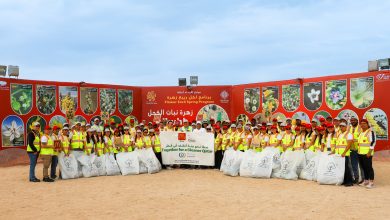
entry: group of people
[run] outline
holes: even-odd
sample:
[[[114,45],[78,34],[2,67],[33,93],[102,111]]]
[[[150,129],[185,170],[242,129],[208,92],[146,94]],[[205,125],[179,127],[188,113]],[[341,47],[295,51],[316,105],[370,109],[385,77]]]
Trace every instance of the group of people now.
[[[368,188],[372,188],[374,183],[374,172],[372,162],[376,140],[374,131],[370,127],[368,121],[363,118],[359,123],[358,119],[353,117],[348,120],[329,117],[304,123],[299,119],[292,120],[288,118],[284,121],[274,119],[269,122],[259,122],[254,119],[247,122],[240,120],[231,122],[227,121],[216,121],[212,118],[208,121],[192,121],[184,120],[182,125],[178,121],[154,122],[144,122],[137,124],[132,118],[128,124],[117,124],[113,122],[104,125],[99,119],[95,119],[93,125],[77,122],[70,127],[68,123],[63,124],[62,128],[55,126],[53,128],[46,126],[42,135],[39,122],[34,122],[32,131],[28,135],[28,143],[27,150],[30,160],[30,171],[29,178],[31,182],[39,182],[35,175],[35,168],[39,155],[43,160],[43,182],[53,182],[57,177],[58,154],[63,152],[66,156],[75,151],[83,152],[88,155],[93,154],[100,156],[107,153],[115,154],[122,152],[130,152],[137,148],[153,148],[156,155],[162,165],[160,132],[166,131],[189,132],[206,132],[213,133],[215,138],[214,144],[215,152],[215,168],[219,169],[223,159],[224,151],[231,147],[235,150],[245,151],[251,149],[260,153],[264,148],[271,147],[279,149],[280,153],[291,150],[319,151],[331,154],[337,154],[345,158],[345,167],[344,186],[351,186],[355,183]],[[171,169],[174,166],[166,166]]]

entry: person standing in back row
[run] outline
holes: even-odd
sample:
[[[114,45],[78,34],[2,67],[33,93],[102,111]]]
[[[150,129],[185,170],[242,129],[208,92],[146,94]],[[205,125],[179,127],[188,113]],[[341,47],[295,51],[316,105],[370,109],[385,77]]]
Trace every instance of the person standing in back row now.
[[[39,155],[40,151],[40,124],[37,122],[33,122],[32,126],[32,130],[29,133],[27,137],[27,153],[29,157],[30,162],[29,177],[29,181],[32,182],[40,182],[40,181],[35,175],[35,169]]]
[[[374,184],[374,170],[372,164],[372,159],[374,154],[374,150],[376,142],[376,138],[375,133],[370,127],[367,119],[362,119],[360,123],[360,124],[362,131],[359,136],[358,139],[358,145],[359,161],[362,166],[364,177],[364,182],[359,185],[370,189],[373,188]]]

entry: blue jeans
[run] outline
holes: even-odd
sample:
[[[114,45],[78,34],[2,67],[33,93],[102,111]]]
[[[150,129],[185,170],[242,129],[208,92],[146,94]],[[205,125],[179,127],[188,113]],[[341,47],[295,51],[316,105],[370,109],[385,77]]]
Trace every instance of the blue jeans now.
[[[53,154],[51,164],[51,168],[50,177],[55,177],[56,175],[56,170],[58,163],[58,156],[54,155]]]
[[[353,150],[351,150],[350,155],[351,164],[352,168],[352,174],[354,175],[352,175],[355,181],[358,181],[359,179],[359,156],[357,151]]]
[[[36,179],[35,173],[35,169],[37,162],[38,154],[34,154],[29,152],[26,154],[28,154],[30,161],[29,179],[30,181],[34,179]]]

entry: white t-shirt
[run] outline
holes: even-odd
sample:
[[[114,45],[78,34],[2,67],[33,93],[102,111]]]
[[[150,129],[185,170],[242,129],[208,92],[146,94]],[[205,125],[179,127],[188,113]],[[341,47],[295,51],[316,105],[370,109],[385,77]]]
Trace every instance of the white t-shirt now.
[[[277,135],[277,140],[282,140],[282,135],[280,134]]]

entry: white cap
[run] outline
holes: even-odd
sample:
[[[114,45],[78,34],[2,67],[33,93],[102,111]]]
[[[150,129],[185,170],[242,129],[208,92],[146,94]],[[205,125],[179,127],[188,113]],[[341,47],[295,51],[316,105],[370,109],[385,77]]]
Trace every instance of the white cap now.
[[[36,127],[34,126],[37,126],[41,124],[38,122],[33,122],[32,125],[32,126]]]
[[[75,125],[80,124],[81,126],[81,122],[77,121],[75,124]]]
[[[87,126],[92,126],[89,124],[89,123],[85,125]]]
[[[97,122],[95,121],[100,121],[99,118],[95,118],[94,121]]]
[[[237,127],[236,124],[231,124],[230,128],[231,127],[232,128],[236,128]]]
[[[140,123],[139,126],[144,126],[144,124],[142,123]]]
[[[249,126],[245,126],[245,130],[251,130],[251,127]]]
[[[107,128],[103,131],[107,132],[111,131],[111,130]]]
[[[72,125],[71,128],[72,129],[76,126],[74,125]]]
[[[125,125],[124,130],[129,130],[129,128],[130,127],[126,126]]]
[[[69,130],[69,128],[67,127],[63,127],[62,130]]]
[[[94,132],[95,130],[91,128],[90,128],[86,131],[89,132]]]
[[[101,131],[100,128],[97,128],[96,131],[98,133],[102,132]]]
[[[281,127],[285,127],[286,126],[286,122],[285,124],[284,122],[280,124]]]
[[[341,126],[347,126],[346,123],[342,122],[338,125]]]
[[[242,128],[242,125],[240,124],[236,127],[238,128]]]
[[[335,117],[334,120],[340,120],[340,118],[339,117]]]
[[[188,120],[184,118],[183,120],[183,124],[184,123],[188,122]]]
[[[139,129],[135,132],[140,133],[141,133],[143,132]]]
[[[201,121],[197,121],[196,124],[202,124]]]
[[[205,128],[210,129],[211,129],[211,125],[209,125]]]
[[[190,125],[194,126],[197,124],[193,123]]]
[[[268,126],[272,126],[272,124],[270,123],[265,124]]]
[[[154,129],[150,129],[149,132],[150,133],[154,133]]]

